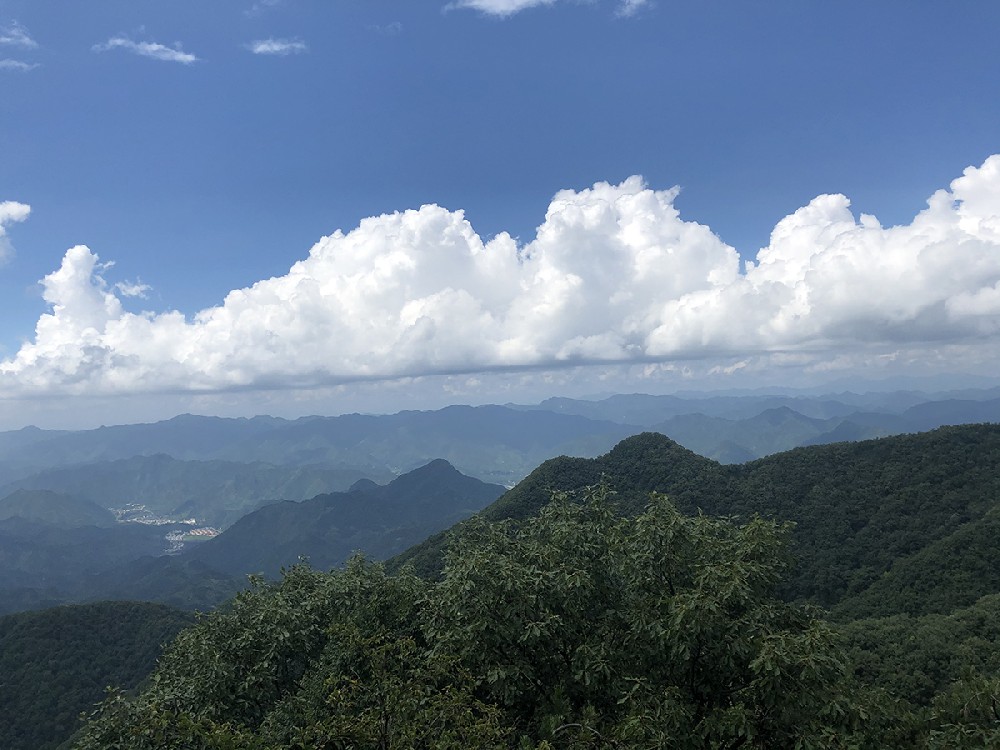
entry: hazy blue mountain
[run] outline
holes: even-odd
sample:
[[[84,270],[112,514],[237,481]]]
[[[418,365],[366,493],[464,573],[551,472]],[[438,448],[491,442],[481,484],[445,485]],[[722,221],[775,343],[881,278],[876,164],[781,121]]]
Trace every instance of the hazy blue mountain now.
[[[913,431],[923,431],[941,426],[982,422],[1000,422],[1000,398],[985,401],[966,399],[951,399],[947,400],[926,402],[908,408],[902,415]]]
[[[504,487],[465,476],[447,462],[439,459],[406,474],[383,487],[362,480],[347,492],[322,495],[302,502],[284,502],[266,506],[244,517],[219,536],[193,548],[181,556],[233,575],[260,572],[270,575],[306,556],[316,568],[326,569],[339,565],[358,550],[370,557],[384,559],[403,550],[481,509],[504,493]]]
[[[817,419],[808,417],[786,406],[767,409],[747,419],[734,420],[697,414],[679,415],[656,425],[654,429],[701,455],[727,463],[740,462],[794,448],[822,434],[842,420],[836,419]],[[726,460],[734,456],[738,461]]]
[[[356,550],[378,559],[393,555],[486,506],[504,492],[504,487],[464,476],[443,460],[436,460],[383,486],[361,478],[346,492],[324,494],[302,502],[279,502],[250,513],[216,539],[191,545],[181,555],[167,555],[167,532],[187,528],[179,524],[157,525],[122,523],[71,527],[42,518],[10,517],[0,521],[0,614],[63,603],[111,599],[132,599],[154,601],[185,608],[210,609],[246,585],[246,572],[273,573],[307,555],[316,566],[331,567],[341,563]],[[12,509],[22,508],[33,497],[54,503],[57,517],[71,514],[59,504],[76,501],[45,491],[17,490],[7,504]]]
[[[686,415],[697,414],[729,420],[737,420],[751,418],[767,410],[785,407],[812,418],[822,419],[850,414],[857,408],[831,397],[820,398],[803,396],[761,395],[728,396],[691,394],[685,397],[668,395],[622,394],[595,401],[566,398],[550,398],[536,405],[511,405],[511,408],[527,410],[544,410],[645,427],[652,427],[667,420]]]
[[[995,389],[969,390],[928,395],[913,391],[862,394],[846,392],[826,396],[775,394],[657,396],[625,393],[598,400],[554,398],[535,405],[455,406],[433,411],[408,411],[390,415],[351,414],[333,417],[227,419],[184,415],[158,423],[109,427],[76,432],[27,429],[0,434],[0,488],[21,486],[61,491],[87,483],[84,478],[70,478],[62,485],[25,480],[46,471],[161,454],[180,461],[217,461],[317,468],[344,472],[340,478],[326,477],[327,485],[298,489],[272,478],[261,480],[275,499],[301,499],[313,491],[341,490],[362,475],[384,480],[422,465],[435,458],[444,458],[469,476],[510,485],[518,481],[542,461],[560,454],[598,456],[623,438],[649,428],[659,429],[700,453],[727,461],[739,461],[802,445],[920,431],[941,425],[1000,420],[1000,400]],[[241,502],[221,511],[229,520],[254,504]],[[114,470],[98,471],[109,482]]]
[[[559,454],[597,455],[636,430],[628,426],[545,412],[528,413],[497,406],[453,406],[434,411],[409,411],[379,416],[353,414],[338,417],[304,419],[285,424],[266,435],[233,446],[221,457],[263,460],[283,464],[328,464],[335,461],[352,466],[383,466],[398,474],[417,468],[436,458],[446,459],[463,473],[487,481],[514,483],[544,459]]]
[[[360,478],[373,477],[387,483],[393,476],[387,471],[369,475],[356,470],[305,466],[283,467],[260,463],[241,463],[221,461],[184,461],[162,454],[157,454],[44,471],[0,487],[0,495],[15,488],[45,489],[73,494],[106,508],[120,508],[131,503],[142,503],[153,513],[176,520],[193,517],[203,524],[224,527],[263,504],[285,499],[297,501],[323,493],[347,489]]]
[[[182,460],[212,460],[292,466],[312,466],[356,472],[357,476],[379,477],[404,473],[437,458],[444,458],[466,474],[490,481],[514,483],[546,458],[565,453],[597,456],[638,428],[543,411],[527,412],[496,406],[475,407],[457,406],[434,411],[411,411],[379,416],[354,414],[335,417],[225,419],[184,415],[161,423],[102,428],[78,432],[45,434],[20,443],[8,439],[6,450],[0,449],[1,483],[8,484],[45,470],[159,454]]]
[[[0,521],[12,518],[16,518],[65,526],[109,526],[115,523],[115,516],[108,510],[88,500],[46,490],[18,489],[0,498]]]
[[[907,391],[859,394],[847,392],[825,396],[785,395],[717,395],[655,396],[639,394],[617,395],[599,400],[552,398],[535,405],[511,405],[516,409],[545,410],[647,427],[667,435],[697,453],[727,463],[740,463],[800,446],[862,440],[891,435],[924,431],[945,425],[1000,421],[1000,399],[996,398],[996,389],[969,390],[959,392],[964,398],[949,398],[949,393],[931,395]]]

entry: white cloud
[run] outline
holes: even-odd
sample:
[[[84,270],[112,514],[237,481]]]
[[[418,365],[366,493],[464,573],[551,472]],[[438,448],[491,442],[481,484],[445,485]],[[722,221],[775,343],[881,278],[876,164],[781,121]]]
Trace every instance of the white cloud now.
[[[472,9],[491,16],[506,18],[524,10],[536,7],[553,5],[560,0],[454,0],[445,6],[446,9]],[[621,0],[617,14],[624,17],[632,16],[642,7],[649,5],[649,0]]]
[[[93,45],[92,50],[96,52],[104,52],[116,49],[123,49],[145,57],[165,61],[181,63],[187,65],[198,61],[196,55],[182,51],[178,42],[173,47],[153,42],[137,42],[126,37],[114,37],[102,44]]]
[[[244,13],[250,17],[255,17],[261,15],[267,11],[282,4],[283,0],[258,0]]]
[[[152,290],[152,286],[142,283],[139,278],[134,282],[127,281],[117,282],[114,286],[123,297],[138,298],[147,298],[147,292]]]
[[[34,49],[38,47],[37,43],[30,35],[25,28],[15,21],[10,26],[0,27],[0,45],[4,45],[17,47],[25,49]]]
[[[474,9],[486,14],[501,17],[507,17],[526,9],[534,7],[554,4],[558,0],[455,0],[445,7],[449,9]]]
[[[402,22],[396,21],[383,25],[370,25],[368,29],[384,36],[397,36],[401,34],[403,30]]]
[[[38,64],[30,64],[22,61],[6,58],[8,59],[0,59],[0,70],[12,70],[22,72],[26,72],[34,69],[38,67]]]
[[[6,229],[8,224],[24,221],[30,215],[30,206],[22,203],[11,201],[0,202],[0,264],[5,263],[13,253],[13,249],[6,235]]]
[[[635,15],[643,9],[651,5],[651,0],[622,0],[617,14],[621,17],[631,17]]]
[[[308,51],[308,47],[306,43],[297,39],[278,39],[270,38],[265,40],[256,40],[247,45],[248,49],[255,54],[262,55],[267,55],[286,56],[292,54],[304,53]]]
[[[683,220],[674,205],[677,190],[652,191],[638,178],[555,195],[534,240],[520,248],[506,232],[484,242],[461,213],[433,205],[363,220],[355,230],[324,237],[285,275],[230,292],[222,303],[188,318],[178,312],[135,314],[125,311],[95,254],[83,245],[68,250],[59,269],[41,281],[50,311],[39,318],[34,339],[0,365],[0,393],[112,393],[294,387],[443,374],[568,367],[597,363],[702,362],[707,372],[749,372],[764,366],[831,370],[846,362],[942,360],[945,352],[984,367],[1000,357],[1000,154],[931,196],[927,208],[906,225],[884,228],[871,216],[855,218],[844,195],[822,195],[776,224],[769,243],[741,273],[739,256],[706,226]]]

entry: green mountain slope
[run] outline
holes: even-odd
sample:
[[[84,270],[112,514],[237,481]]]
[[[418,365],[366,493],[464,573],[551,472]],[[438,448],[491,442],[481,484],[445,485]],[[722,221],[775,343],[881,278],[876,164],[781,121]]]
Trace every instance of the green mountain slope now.
[[[235,575],[261,572],[271,576],[305,556],[318,569],[327,569],[342,564],[354,551],[362,550],[371,558],[384,559],[478,511],[498,497],[505,489],[463,475],[444,460],[438,460],[402,476],[385,486],[362,482],[349,492],[322,495],[300,503],[285,502],[266,506],[244,517],[216,538],[195,547],[182,557],[201,562],[215,569]]]
[[[963,524],[951,533],[918,550],[914,554],[897,559],[885,573],[864,590],[839,602],[833,613],[842,620],[881,616],[890,613],[920,614],[925,613],[946,613],[972,604],[984,596],[1000,592],[1000,506],[995,506],[983,516]]]
[[[79,724],[79,716],[105,697],[105,687],[135,688],[151,671],[164,643],[172,639],[179,630],[194,621],[191,614],[155,604],[131,602],[103,602],[11,615],[0,618],[0,746],[7,750],[49,750],[66,740]]]
[[[800,448],[740,466],[722,466],[694,454],[661,435],[649,433],[627,439],[598,459],[555,459],[544,464],[482,513],[489,520],[535,516],[554,490],[570,490],[606,480],[617,493],[623,513],[638,513],[649,490],[669,494],[683,511],[747,518],[755,514],[796,524],[789,550],[799,561],[788,582],[785,595],[832,606],[844,598],[861,594],[891,569],[898,559],[908,557],[950,536],[962,526],[987,514],[1000,496],[1000,425],[972,425],[864,442]],[[459,530],[435,536],[392,561],[392,566],[410,561],[422,574],[433,575],[440,569],[448,537]]]

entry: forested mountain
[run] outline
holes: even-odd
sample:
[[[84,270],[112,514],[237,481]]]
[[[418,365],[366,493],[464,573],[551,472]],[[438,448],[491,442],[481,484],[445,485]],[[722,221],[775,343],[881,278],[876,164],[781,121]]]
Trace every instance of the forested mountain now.
[[[931,581],[914,573],[950,559],[941,552],[958,539],[987,538],[1000,490],[1000,425],[971,425],[864,442],[800,448],[740,466],[723,466],[695,454],[660,434],[648,433],[625,440],[606,455],[595,459],[558,458],[548,461],[482,513],[487,520],[522,519],[535,515],[547,502],[552,490],[569,491],[606,481],[617,493],[617,502],[626,514],[640,511],[650,490],[667,493],[684,512],[748,518],[755,514],[796,524],[789,548],[799,561],[787,583],[786,596],[849,609],[848,601],[878,584],[881,595],[870,594],[870,606],[857,610],[867,615],[942,611],[933,597],[910,595],[910,605],[887,593],[895,583],[899,598],[907,587],[898,581]],[[971,605],[978,597],[1000,590],[992,587],[995,576],[981,576],[969,569],[951,586],[946,572],[937,578],[949,590],[947,607]],[[393,564],[409,561],[428,575],[441,568],[446,532],[401,555]],[[954,571],[949,562],[940,566],[958,575],[958,560]],[[968,568],[979,558],[970,552]],[[966,547],[983,552],[983,544]]]
[[[79,716],[105,697],[105,688],[115,685],[125,689],[136,688],[152,669],[163,645],[194,620],[192,614],[160,605],[134,602],[103,602],[92,604],[63,607],[0,617],[0,745],[6,750],[50,750],[66,740],[79,724]]]
[[[326,569],[343,564],[352,553],[363,550],[372,559],[384,559],[398,553],[481,509],[504,493],[504,487],[485,483],[463,475],[445,461],[439,459],[381,486],[361,481],[348,492],[321,495],[300,503],[286,502],[266,506],[244,517],[219,536],[194,548],[183,556],[232,575],[259,573],[276,576],[282,567],[289,567],[305,556],[316,569]]]

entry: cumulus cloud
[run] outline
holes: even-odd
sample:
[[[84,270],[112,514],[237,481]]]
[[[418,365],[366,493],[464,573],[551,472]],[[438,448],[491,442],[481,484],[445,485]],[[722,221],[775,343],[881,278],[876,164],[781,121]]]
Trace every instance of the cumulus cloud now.
[[[509,17],[524,10],[536,7],[553,5],[560,0],[454,0],[446,6],[446,9],[473,9],[485,14],[501,18]],[[635,14],[640,8],[649,4],[649,0],[621,0],[618,11],[619,16],[627,17]]]
[[[0,27],[0,45],[12,46],[24,49],[34,49],[38,47],[37,43],[30,35],[25,28],[15,21],[11,25]]]
[[[13,249],[6,234],[7,224],[24,221],[30,215],[30,206],[22,203],[11,201],[0,202],[0,264],[5,263],[13,253]]]
[[[280,39],[271,38],[263,40],[256,40],[247,45],[248,49],[255,54],[262,55],[287,56],[287,55],[303,53],[308,51],[308,47],[306,43],[297,39]]]
[[[568,367],[599,363],[722,362],[735,373],[764,363],[821,369],[842,358],[926,358],[959,351],[980,361],[998,358],[1000,338],[1000,156],[993,156],[933,195],[910,224],[886,228],[865,214],[855,218],[844,195],[821,195],[776,224],[768,245],[741,271],[739,255],[703,224],[683,220],[674,204],[678,190],[652,190],[639,178],[555,194],[534,240],[520,247],[506,232],[484,241],[462,213],[433,205],[363,220],[356,229],[322,238],[287,274],[230,292],[222,303],[188,318],[179,312],[137,314],[126,311],[94,252],[82,245],[68,250],[59,269],[43,279],[44,299],[52,308],[39,319],[34,338],[0,366],[0,394],[40,392],[103,393],[310,386],[425,375]]]
[[[138,55],[164,61],[175,62],[188,65],[198,61],[196,55],[182,51],[179,43],[169,46],[153,42],[138,42],[126,37],[112,37],[106,43],[94,45],[91,49],[95,52],[104,52],[119,49],[123,49]]]

